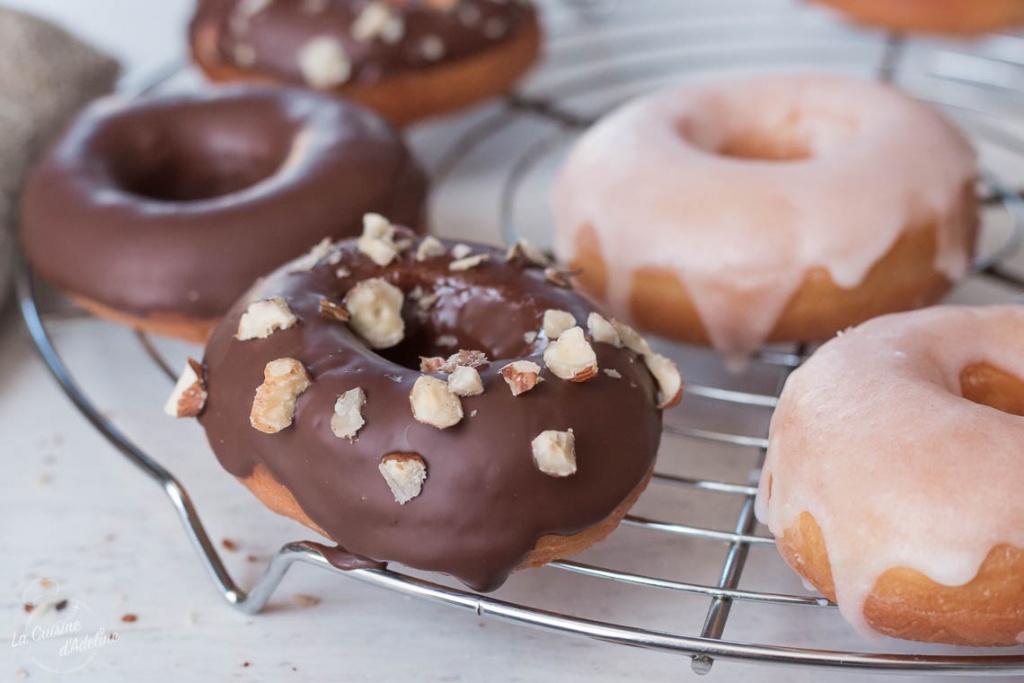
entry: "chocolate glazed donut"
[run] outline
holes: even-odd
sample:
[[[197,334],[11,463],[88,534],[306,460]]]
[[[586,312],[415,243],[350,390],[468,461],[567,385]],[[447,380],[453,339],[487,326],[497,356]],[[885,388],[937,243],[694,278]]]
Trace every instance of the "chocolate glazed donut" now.
[[[505,92],[538,57],[541,32],[535,9],[526,0],[199,0],[189,29],[192,58],[212,81],[256,81],[302,85],[348,97],[376,110],[397,125],[458,109]]]
[[[261,281],[240,300],[209,339],[203,364],[188,368],[168,406],[179,416],[198,415],[220,463],[272,508],[318,530],[354,555],[450,574],[477,590],[497,589],[515,567],[536,566],[582,550],[611,532],[649,480],[662,429],[660,408],[678,398],[680,387],[674,366],[663,367],[635,333],[621,325],[622,339],[580,294],[548,281],[561,279],[514,249],[508,263],[505,253],[487,247],[445,244],[431,237],[415,242],[401,229],[396,234],[339,243],[314,266],[309,261],[286,266]],[[594,352],[567,376],[584,346]],[[566,460],[565,438],[574,454]]]
[[[399,137],[382,119],[362,107],[300,90],[231,87],[208,93],[152,97],[135,101],[108,99],[88,107],[73,121],[28,179],[23,198],[21,236],[27,256],[39,273],[96,312],[153,331],[203,342],[217,321],[258,276],[299,255],[322,238],[358,234],[360,219],[368,211],[384,211],[416,226],[421,223],[426,193],[426,179]]]

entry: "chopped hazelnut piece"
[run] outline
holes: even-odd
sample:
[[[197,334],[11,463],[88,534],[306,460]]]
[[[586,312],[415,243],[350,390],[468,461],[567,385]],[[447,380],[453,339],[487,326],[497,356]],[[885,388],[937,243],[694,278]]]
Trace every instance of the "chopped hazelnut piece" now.
[[[537,267],[545,268],[550,265],[550,259],[541,251],[524,239],[520,239],[507,250],[505,259],[507,263],[517,260],[521,260],[530,265]]]
[[[569,274],[554,267],[547,267],[544,272],[545,277],[548,282],[558,287],[570,289],[572,288],[572,284],[569,278]]]
[[[478,266],[489,259],[489,254],[484,253],[466,257],[453,261],[449,265],[449,271],[466,271]]]
[[[345,298],[345,306],[350,315],[350,325],[373,349],[384,349],[392,347],[402,341],[405,331],[405,324],[401,314],[403,295],[400,289],[380,278],[371,278],[360,282],[349,291]]]
[[[437,378],[427,375],[422,375],[416,381],[410,394],[410,401],[414,418],[420,422],[441,429],[449,428],[461,421],[463,417],[463,410],[459,397],[450,391],[447,383]]]
[[[598,313],[592,311],[587,319],[588,331],[592,339],[596,343],[602,343],[609,344],[618,348],[622,347],[622,341],[614,325]]]
[[[621,373],[614,369],[606,368],[602,371],[609,377],[615,379],[621,379],[622,377]]]
[[[350,318],[349,312],[343,307],[327,299],[321,299],[319,302],[319,310],[322,317],[339,322],[347,322]]]
[[[207,392],[202,379],[203,371],[201,364],[194,360],[189,358],[182,373],[164,407],[164,413],[177,418],[194,417],[200,415],[205,407]]]
[[[432,373],[445,371],[446,359],[442,357],[420,357],[420,370],[424,373]]]
[[[483,384],[479,374],[475,368],[467,366],[457,366],[452,371],[448,378],[448,386],[450,391],[454,394],[461,397],[480,395],[484,392]]]
[[[433,258],[439,257],[445,254],[445,248],[442,242],[433,236],[426,236],[420,243],[416,250],[415,259],[418,263]]]
[[[468,257],[472,252],[472,247],[464,243],[459,243],[452,248],[451,253],[452,258],[456,260],[462,259]]]
[[[364,42],[378,37],[387,44],[396,44],[404,35],[405,31],[404,20],[400,14],[392,10],[388,3],[381,0],[373,0],[365,6],[353,23],[351,29],[352,35],[356,40]]]
[[[458,345],[458,338],[453,335],[441,335],[436,338],[435,343],[438,347],[451,348]]]
[[[363,216],[363,232],[357,241],[357,249],[368,257],[377,265],[382,267],[390,264],[398,255],[400,250],[393,240],[394,234],[394,228],[388,220],[379,214],[369,213]]]
[[[536,465],[541,472],[554,477],[565,477],[575,474],[577,469],[575,455],[575,443],[573,429],[565,431],[548,430],[544,431],[531,442],[533,457]]]
[[[454,367],[463,366],[477,368],[489,363],[487,356],[482,351],[476,350],[460,350],[455,354],[449,356],[444,367],[444,371],[449,373],[454,371]]]
[[[420,455],[413,453],[391,453],[383,457],[379,465],[379,471],[399,504],[403,505],[420,495],[423,484],[427,476],[427,469],[425,461]]]
[[[298,51],[298,64],[304,79],[309,86],[318,89],[330,89],[348,81],[352,73],[352,64],[341,42],[335,38],[329,36],[321,35],[313,38],[306,42]]]
[[[586,381],[596,376],[598,368],[596,355],[592,347],[585,339],[582,328],[577,326],[567,330],[560,335],[557,340],[549,344],[543,355],[545,364],[554,375],[562,379],[577,382]]]
[[[337,399],[330,423],[331,429],[335,436],[348,439],[354,441],[357,433],[365,423],[362,413],[362,409],[366,401],[365,394],[361,386],[348,391]]]
[[[661,401],[658,406],[659,409],[665,409],[677,405],[681,399],[683,386],[680,374],[674,362],[662,355],[654,353],[650,353],[644,356],[644,362],[658,384],[661,395]]]
[[[274,331],[288,329],[297,323],[298,319],[293,313],[285,299],[281,297],[272,297],[251,303],[240,318],[235,338],[242,340],[263,339],[270,336]]]
[[[523,334],[524,341],[528,344],[533,344],[537,340],[538,336],[538,332],[534,331],[529,331]]]
[[[549,309],[544,312],[543,318],[542,329],[549,340],[555,340],[565,331],[577,325],[573,315],[567,311],[555,309]]]
[[[631,350],[643,356],[651,353],[651,348],[644,338],[631,327],[626,324],[613,319],[611,323],[620,338],[622,345]]]
[[[310,383],[310,377],[304,366],[298,360],[290,358],[282,358],[267,363],[264,372],[264,382],[257,388],[250,416],[251,425],[259,431],[270,434],[279,432],[289,427],[292,423],[298,396],[307,389]]]
[[[336,247],[332,243],[329,238],[324,238],[306,254],[292,262],[289,266],[287,273],[294,273],[307,272],[311,270],[322,261],[329,257]]]
[[[500,373],[512,391],[513,396],[517,396],[534,388],[541,379],[539,376],[541,369],[539,365],[530,361],[520,360],[509,364],[500,369]]]

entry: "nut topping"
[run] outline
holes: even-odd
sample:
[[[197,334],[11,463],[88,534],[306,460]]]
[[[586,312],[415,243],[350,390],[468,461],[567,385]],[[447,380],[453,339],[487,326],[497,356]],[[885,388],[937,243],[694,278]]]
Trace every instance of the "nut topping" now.
[[[565,477],[575,474],[577,469],[575,455],[575,443],[573,429],[565,431],[548,430],[544,431],[531,442],[534,461],[540,471],[554,477]]]
[[[379,0],[373,0],[362,9],[362,11],[353,23],[351,29],[352,37],[362,42],[377,38],[388,44],[395,44],[403,37],[405,32],[404,21],[401,15],[393,11],[386,2]]]
[[[588,330],[593,342],[609,344],[618,348],[622,348],[622,341],[614,325],[598,313],[592,311],[587,319]]]
[[[267,363],[264,372],[264,382],[257,388],[250,416],[251,426],[264,433],[273,434],[289,427],[292,423],[298,396],[308,388],[311,380],[305,368],[298,360],[290,358],[282,358]]]
[[[644,360],[648,369],[656,380],[661,394],[661,400],[657,409],[665,409],[677,405],[681,399],[683,386],[680,374],[674,362],[661,354],[651,353],[644,356]]]
[[[643,356],[651,353],[651,348],[645,339],[630,326],[613,319],[611,323],[620,338],[622,345],[631,350]]]
[[[520,239],[507,250],[505,258],[506,262],[510,262],[520,260],[529,265],[542,268],[547,268],[550,264],[550,259],[540,250],[524,239]]]
[[[319,301],[319,310],[321,317],[338,322],[348,322],[350,318],[350,314],[344,307],[324,298]]]
[[[454,371],[455,366],[464,366],[477,368],[489,363],[487,356],[482,351],[476,350],[459,350],[458,353],[451,355],[447,360],[445,366],[444,371],[449,373]]]
[[[442,357],[420,357],[420,371],[424,373],[432,373],[445,371],[446,359]]]
[[[236,338],[240,340],[263,339],[268,337],[276,330],[288,329],[297,323],[298,319],[282,297],[272,297],[251,303],[240,318],[236,334]]]
[[[543,356],[545,364],[552,373],[559,378],[575,382],[582,382],[593,378],[597,373],[598,368],[596,355],[593,349],[584,337],[582,328],[576,326],[565,331],[558,337],[557,341],[551,342],[545,350]]]
[[[458,259],[449,263],[449,271],[466,271],[478,266],[489,259],[489,254],[483,253]]]
[[[602,371],[609,377],[615,379],[621,379],[622,377],[621,373],[615,369],[609,368],[604,368]]]
[[[352,64],[340,41],[332,37],[320,35],[311,39],[302,46],[298,53],[298,64],[304,79],[309,86],[318,89],[329,89],[347,82],[352,74]]]
[[[330,423],[333,434],[340,438],[347,438],[350,442],[354,441],[358,432],[365,423],[362,413],[362,409],[366,401],[365,393],[362,388],[358,387],[348,391],[337,399]]]
[[[308,272],[322,261],[330,256],[336,247],[332,243],[329,238],[324,238],[306,254],[292,262],[287,273],[293,273]]]
[[[363,233],[357,241],[357,249],[368,257],[377,265],[382,267],[390,264],[398,254],[400,250],[394,241],[394,228],[388,220],[379,214],[368,213],[363,216]]]
[[[454,394],[461,397],[480,395],[484,392],[483,384],[479,374],[475,368],[467,366],[456,366],[448,377],[448,388]]]
[[[459,260],[468,257],[472,252],[472,247],[464,243],[459,243],[452,248],[451,255],[454,260]]]
[[[544,270],[545,278],[549,283],[561,288],[572,289],[572,284],[570,278],[570,273],[558,269],[553,267],[549,267]]]
[[[564,310],[552,309],[544,311],[542,329],[549,340],[556,340],[565,331],[576,326],[576,321],[572,314]]]
[[[508,364],[499,371],[512,391],[514,397],[532,389],[542,380],[539,376],[541,369],[539,365],[531,361],[521,360]]]
[[[195,417],[201,414],[204,408],[207,397],[207,392],[202,379],[203,371],[201,364],[189,357],[186,365],[164,407],[164,412],[174,418]]]
[[[413,453],[390,453],[382,458],[379,466],[379,470],[398,503],[402,505],[417,497],[421,492],[423,484],[427,476],[427,470],[425,461],[420,455]]]
[[[444,255],[445,248],[442,242],[433,236],[427,236],[420,242],[415,255],[415,261],[421,262]]]
[[[405,323],[401,316],[403,295],[400,289],[380,278],[371,278],[360,282],[349,291],[345,298],[345,305],[350,315],[350,325],[373,349],[386,349],[394,346],[404,339]]]
[[[459,397],[450,391],[447,383],[430,375],[422,375],[416,381],[410,394],[410,401],[414,418],[420,422],[441,429],[448,428],[460,422],[463,417],[463,410]]]

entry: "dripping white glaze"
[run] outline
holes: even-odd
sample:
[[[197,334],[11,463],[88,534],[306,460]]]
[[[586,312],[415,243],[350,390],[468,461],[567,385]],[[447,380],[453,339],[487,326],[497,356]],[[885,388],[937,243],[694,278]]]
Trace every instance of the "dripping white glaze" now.
[[[609,272],[608,304],[615,315],[628,318],[633,272],[646,268],[669,269],[689,291],[715,348],[740,361],[764,342],[809,269],[824,267],[839,287],[855,288],[907,229],[934,223],[938,226],[936,269],[953,281],[964,275],[970,257],[959,209],[964,188],[976,178],[976,155],[967,140],[935,110],[890,87],[832,74],[761,77],[721,84],[670,89],[629,103],[595,125],[578,142],[561,172],[555,191],[556,252],[563,261],[574,258],[579,230],[592,225]],[[787,151],[788,161],[742,158],[720,153],[738,140],[753,136]]]
[[[768,450],[757,499],[757,516],[778,537],[798,523],[801,514],[809,511],[821,528],[835,582],[837,603],[844,617],[863,634],[872,633],[863,615],[864,603],[881,574],[897,566],[915,569],[942,585],[955,586],[970,582],[993,547],[1002,543],[1024,549],[1024,419],[962,398],[959,375],[969,365],[983,361],[1024,379],[1024,307],[940,307],[876,318],[826,343],[788,380],[771,423]]]

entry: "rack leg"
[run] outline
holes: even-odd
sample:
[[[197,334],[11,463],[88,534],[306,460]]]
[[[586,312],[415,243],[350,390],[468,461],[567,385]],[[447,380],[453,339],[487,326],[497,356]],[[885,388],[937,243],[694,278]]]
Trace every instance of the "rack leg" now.
[[[902,64],[905,52],[906,40],[905,34],[899,31],[892,31],[887,36],[881,62],[878,68],[877,78],[885,83],[893,84]]]

